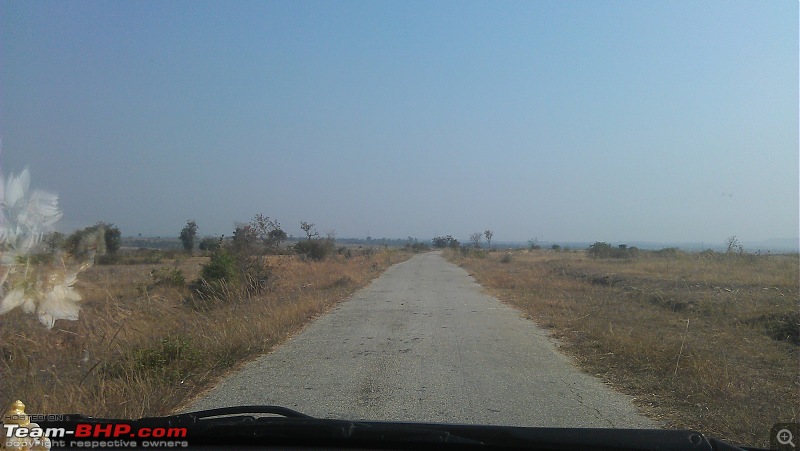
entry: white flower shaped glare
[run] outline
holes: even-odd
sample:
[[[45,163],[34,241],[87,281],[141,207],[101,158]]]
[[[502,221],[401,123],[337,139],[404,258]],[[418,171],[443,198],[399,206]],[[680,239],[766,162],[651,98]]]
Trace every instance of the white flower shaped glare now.
[[[24,293],[22,290],[17,289],[10,292],[0,300],[0,315],[4,314],[23,304],[26,301]]]
[[[49,328],[53,327],[55,320],[60,319],[65,319],[74,321],[78,319],[80,308],[78,303],[82,298],[72,286],[67,284],[57,285],[49,292],[45,295],[44,300],[38,305],[37,314],[40,321]]]
[[[25,196],[29,190],[30,176],[27,168],[18,176],[11,175],[5,184],[1,205],[3,212],[4,220],[0,228],[0,241],[7,243],[19,254],[27,255],[40,241],[44,233],[52,228],[53,224],[61,218],[62,214],[58,207],[58,199],[56,195],[38,190],[34,190],[29,197]]]
[[[4,182],[0,174],[0,316],[20,306],[27,313],[36,313],[40,322],[51,329],[57,319],[78,320],[81,296],[72,286],[76,282],[78,273],[92,265],[93,261],[77,262],[67,256],[58,255],[51,263],[32,263],[31,256],[44,236],[63,215],[58,206],[58,197],[54,194],[38,190],[29,191],[30,177],[29,171],[25,169],[17,176],[12,175]]]

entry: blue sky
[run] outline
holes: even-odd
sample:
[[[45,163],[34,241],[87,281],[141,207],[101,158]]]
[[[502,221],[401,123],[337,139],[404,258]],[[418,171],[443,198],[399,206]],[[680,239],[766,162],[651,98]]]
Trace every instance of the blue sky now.
[[[344,237],[429,237],[448,233],[464,240],[472,232],[493,228],[496,241],[639,241],[720,243],[733,234],[745,241],[798,236],[798,3],[794,1],[436,1],[16,2],[0,1],[0,163],[5,174],[30,167],[33,186],[58,193],[64,214],[60,227],[65,231],[101,220],[117,224],[125,235],[176,235],[189,217],[197,220],[201,234],[230,234],[234,224],[261,212],[280,221],[288,232],[299,236],[301,219]]]

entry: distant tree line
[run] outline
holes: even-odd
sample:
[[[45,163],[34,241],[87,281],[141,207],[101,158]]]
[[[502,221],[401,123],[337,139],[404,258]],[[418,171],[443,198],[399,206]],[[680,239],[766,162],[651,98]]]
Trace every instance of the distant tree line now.
[[[592,258],[613,258],[624,259],[637,257],[639,253],[639,249],[635,246],[629,247],[625,244],[621,244],[617,246],[613,246],[606,242],[594,242],[587,250],[587,254]]]
[[[306,239],[298,242],[292,246],[282,246],[289,236],[278,221],[257,213],[249,223],[237,223],[230,239],[210,237],[203,238],[199,243],[199,249],[210,253],[210,261],[203,265],[199,279],[190,284],[190,288],[202,299],[215,299],[226,298],[225,294],[239,289],[251,294],[259,293],[267,289],[272,277],[272,270],[266,255],[294,253],[311,260],[320,260],[333,253],[335,237],[333,233],[329,233],[325,238],[320,238],[313,223],[302,221],[299,227],[306,235]],[[194,220],[188,220],[180,234],[180,239],[187,252],[192,253],[199,228]]]
[[[84,259],[91,254],[97,257],[93,260],[99,264],[108,264],[116,262],[118,258],[118,252],[121,246],[121,231],[113,224],[100,221],[93,225],[74,231],[68,236],[56,231],[49,233],[42,238],[42,251],[39,255],[39,259],[48,258],[52,259],[60,250],[80,259]]]
[[[442,236],[434,237],[432,241],[433,247],[442,249],[445,248],[452,248],[454,249],[459,247],[460,245],[459,241],[450,235],[445,235],[447,236]]]

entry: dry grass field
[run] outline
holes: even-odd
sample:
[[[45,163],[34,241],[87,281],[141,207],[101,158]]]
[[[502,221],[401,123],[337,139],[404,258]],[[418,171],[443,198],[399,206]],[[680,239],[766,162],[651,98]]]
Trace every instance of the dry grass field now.
[[[78,322],[59,320],[52,330],[47,330],[32,316],[16,310],[0,317],[0,406],[6,406],[16,399],[24,400],[30,413],[79,413],[104,417],[133,418],[171,413],[223,375],[244,362],[268,351],[382,273],[388,266],[408,258],[409,253],[389,249],[376,252],[354,252],[350,259],[337,255],[321,261],[302,261],[296,256],[268,256],[272,274],[267,292],[258,296],[229,297],[227,301],[189,302],[189,290],[183,285],[169,283],[177,268],[188,282],[195,279],[207,257],[154,258],[149,254],[128,257],[127,264],[94,266],[81,275],[76,287],[83,295],[82,310]]]
[[[563,350],[575,357],[580,367],[633,397],[645,413],[673,428],[691,428],[734,443],[769,446],[769,429],[773,423],[800,420],[800,269],[797,255],[768,255],[667,252],[641,252],[636,259],[589,259],[584,252],[557,252],[541,250],[469,255],[448,251],[447,258],[467,269],[491,294],[514,306],[561,341]]]

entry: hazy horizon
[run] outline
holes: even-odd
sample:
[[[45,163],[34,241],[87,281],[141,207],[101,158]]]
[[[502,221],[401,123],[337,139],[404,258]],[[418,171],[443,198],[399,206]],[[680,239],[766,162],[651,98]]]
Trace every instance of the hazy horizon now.
[[[689,252],[694,252],[710,250],[715,251],[726,251],[728,239],[720,242],[662,242],[650,241],[646,242],[622,240],[608,243],[613,246],[623,245],[648,250],[655,250],[673,247]],[[797,253],[800,249],[800,243],[797,238],[775,238],[759,241],[741,241],[737,239],[738,244],[743,246],[743,252],[750,253],[775,252],[780,253]],[[559,245],[559,249],[579,250],[587,248],[597,241],[592,240],[576,241],[556,241],[532,239],[524,241],[499,241],[492,239],[491,249],[518,248],[526,248],[532,244],[538,244],[542,249],[549,250],[553,244]],[[433,237],[409,237],[336,237],[336,243],[346,245],[356,244],[360,245],[366,244],[367,238],[371,238],[370,244],[374,246],[380,246],[384,244],[391,246],[404,246],[409,243],[411,238],[417,242],[431,244]],[[160,248],[159,243],[169,242],[176,248],[182,247],[179,237],[172,235],[163,236],[123,236],[122,245],[140,248]],[[305,236],[292,235],[288,238],[284,245],[290,245],[296,241],[306,240]],[[454,238],[458,239],[460,245],[470,247],[472,243],[467,236]],[[483,238],[480,244],[482,249],[487,249],[487,243]],[[141,242],[148,240],[159,240],[149,245],[145,245]],[[199,238],[210,237],[220,237],[212,235],[207,235]],[[224,239],[232,239],[231,235],[226,235]]]
[[[341,237],[430,237],[450,234],[459,239],[492,228],[495,242],[523,242],[533,238],[548,242],[723,242],[733,234],[743,242],[798,238],[800,226],[800,192],[798,142],[798,2],[707,1],[635,2],[546,1],[458,2],[387,1],[157,2],[0,2],[0,166],[5,175],[30,167],[32,187],[58,193],[64,216],[57,228],[65,232],[103,220],[118,225],[124,236],[176,236],[189,218],[197,221],[200,235],[230,235],[235,225],[261,213],[278,220],[289,234],[300,236],[299,221],[308,221]]]

